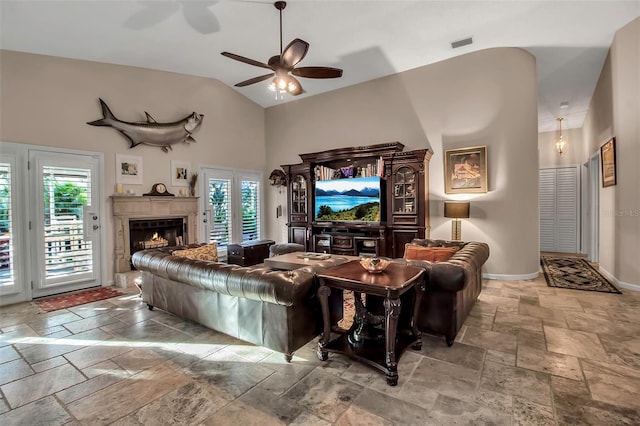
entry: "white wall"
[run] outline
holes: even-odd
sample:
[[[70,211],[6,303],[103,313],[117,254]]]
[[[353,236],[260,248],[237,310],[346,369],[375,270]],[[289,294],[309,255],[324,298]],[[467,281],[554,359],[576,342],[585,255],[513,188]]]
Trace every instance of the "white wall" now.
[[[429,148],[435,153],[430,162],[431,238],[450,238],[450,220],[443,218],[443,200],[467,198],[471,200],[471,218],[463,222],[463,239],[488,242],[491,249],[491,256],[485,267],[485,273],[495,277],[517,278],[537,276],[539,258],[538,223],[538,156],[536,67],[534,57],[522,49],[501,48],[481,51],[343,89],[269,108],[266,113],[267,166],[269,170],[284,164],[300,163],[299,154],[339,147],[360,146],[399,140],[406,146],[405,150]],[[444,195],[443,153],[446,149],[467,147],[487,145],[489,174],[489,193],[466,196]],[[275,220],[275,206],[279,203],[286,205],[286,198],[272,189],[268,205],[269,237],[282,241],[286,239],[286,216]]]
[[[144,185],[125,185],[124,190],[129,189],[140,195],[150,190],[153,183],[163,182],[177,195],[179,188],[171,188],[170,159],[190,162],[195,171],[199,165],[211,165],[264,171],[265,167],[265,142],[264,109],[215,79],[203,78],[138,68],[0,50],[0,141],[101,152],[105,154],[105,202],[107,206],[107,269],[113,272],[113,226],[109,196],[115,191],[115,153],[143,156]],[[113,128],[89,126],[85,123],[102,117],[98,99],[102,97],[119,119],[127,121],[145,121],[144,111],[148,112],[159,122],[177,121],[194,111],[205,115],[201,128],[193,135],[198,143],[173,145],[173,150],[166,154],[157,147],[141,145],[129,150],[129,143]]]

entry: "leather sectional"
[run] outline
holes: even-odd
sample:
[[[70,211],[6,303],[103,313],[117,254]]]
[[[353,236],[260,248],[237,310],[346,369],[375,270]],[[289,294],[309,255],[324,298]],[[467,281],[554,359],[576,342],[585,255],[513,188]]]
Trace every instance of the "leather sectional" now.
[[[313,266],[290,271],[273,271],[261,265],[245,267],[216,262],[178,257],[170,255],[176,246],[137,251],[132,257],[133,266],[142,273],[142,297],[151,310],[155,307],[237,338],[284,353],[287,361],[291,360],[293,352],[319,335],[322,325],[321,314],[316,294],[317,286],[316,271],[344,262],[338,256]],[[434,263],[398,259],[393,261],[419,266],[425,269],[425,294],[419,309],[418,324],[420,331],[444,335],[448,344],[453,344],[454,339],[481,291],[481,269],[490,254],[487,244],[474,242],[465,243],[434,240],[415,240],[411,243],[432,246],[458,244],[462,247],[446,262]],[[333,293],[330,301],[333,324],[342,317],[342,295]]]

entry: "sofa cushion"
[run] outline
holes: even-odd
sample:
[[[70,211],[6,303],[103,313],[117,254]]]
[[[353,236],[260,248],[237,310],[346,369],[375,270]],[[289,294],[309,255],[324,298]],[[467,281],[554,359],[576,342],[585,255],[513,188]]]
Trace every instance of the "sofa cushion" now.
[[[199,247],[178,250],[174,250],[171,255],[181,257],[197,260],[202,260],[218,262],[217,244],[215,243],[206,244]]]
[[[405,246],[405,250],[404,259],[409,260],[424,260],[434,262],[444,262],[450,259],[459,249],[458,247],[427,247],[415,244],[407,243]]]

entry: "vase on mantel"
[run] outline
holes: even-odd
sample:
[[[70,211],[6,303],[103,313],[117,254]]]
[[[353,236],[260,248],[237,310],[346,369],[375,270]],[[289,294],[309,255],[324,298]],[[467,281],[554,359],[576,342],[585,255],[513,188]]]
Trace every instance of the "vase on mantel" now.
[[[196,173],[192,173],[189,180],[189,184],[190,196],[194,197],[196,193],[196,185],[198,177],[198,174]]]

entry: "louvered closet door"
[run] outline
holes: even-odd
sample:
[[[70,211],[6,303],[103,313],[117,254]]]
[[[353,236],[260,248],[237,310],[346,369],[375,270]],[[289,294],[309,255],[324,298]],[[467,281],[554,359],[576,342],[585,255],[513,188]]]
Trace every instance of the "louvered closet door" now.
[[[539,198],[540,220],[540,250],[551,252],[578,253],[577,241],[578,233],[578,169],[574,167],[563,167],[561,168],[553,168],[541,169],[539,175]]]

